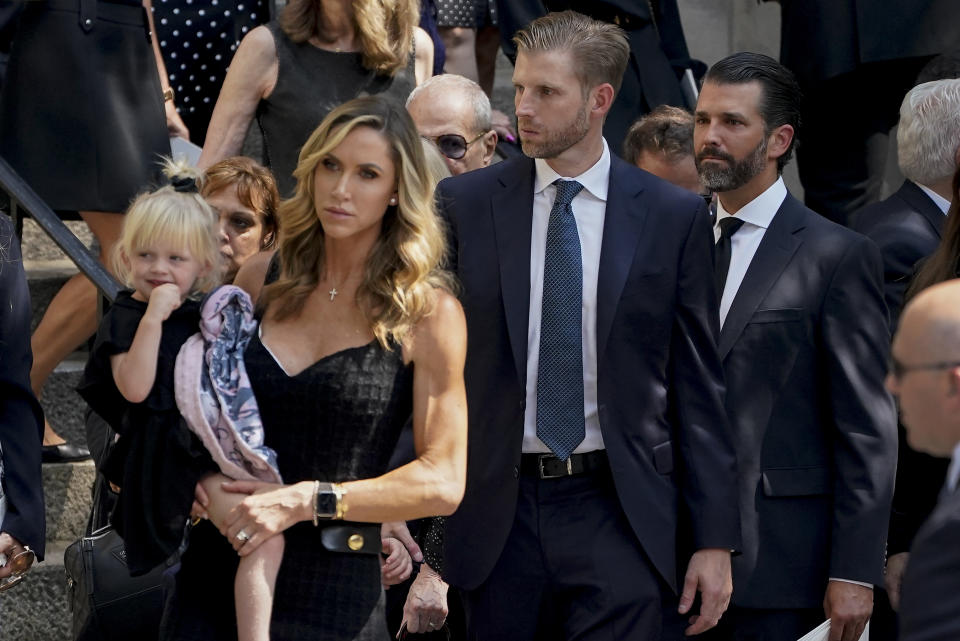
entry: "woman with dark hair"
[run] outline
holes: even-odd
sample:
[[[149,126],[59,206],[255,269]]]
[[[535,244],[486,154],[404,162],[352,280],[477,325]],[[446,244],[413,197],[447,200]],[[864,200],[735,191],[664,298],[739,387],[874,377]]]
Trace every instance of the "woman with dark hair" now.
[[[202,169],[224,158],[239,153],[251,121],[256,117],[264,138],[265,160],[277,179],[282,197],[292,196],[295,181],[293,175],[299,149],[328,112],[345,101],[361,95],[389,95],[402,104],[414,86],[431,75],[433,47],[428,35],[418,27],[419,7],[417,0],[399,0],[387,3],[376,0],[290,0],[277,21],[254,29],[242,40],[229,69],[211,119],[199,165]]]
[[[222,283],[232,283],[240,267],[250,258],[262,251],[269,251],[275,248],[278,232],[277,210],[279,203],[279,196],[275,181],[271,172],[249,157],[237,156],[226,159],[211,166],[204,172],[201,193],[217,215],[223,270]]]
[[[446,248],[420,138],[404,108],[380,96],[354,99],[331,112],[303,146],[296,169],[296,194],[280,206],[279,276],[259,294],[260,327],[244,353],[245,366],[260,409],[266,445],[275,450],[284,485],[238,481],[223,484],[224,491],[250,495],[229,515],[220,533],[205,522],[193,528],[161,630],[162,639],[237,639],[231,599],[209,599],[210,595],[228,593],[238,560],[275,535],[283,535],[286,549],[277,580],[271,624],[271,639],[349,640],[386,639],[379,559],[380,523],[452,513],[463,494],[466,469],[466,404],[463,380],[466,334],[462,308],[451,293],[452,277],[441,268]],[[389,460],[404,425],[411,417],[417,458],[388,473]],[[250,279],[254,270],[262,283],[268,262],[260,260],[245,263],[237,280]],[[207,502],[206,494],[198,491],[199,506]]]

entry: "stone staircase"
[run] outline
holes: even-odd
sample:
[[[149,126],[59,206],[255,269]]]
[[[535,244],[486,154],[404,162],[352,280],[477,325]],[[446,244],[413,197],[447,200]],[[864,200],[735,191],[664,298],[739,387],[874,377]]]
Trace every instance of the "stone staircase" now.
[[[71,613],[67,594],[63,558],[65,548],[84,533],[90,507],[90,492],[95,476],[94,463],[86,461],[78,463],[49,464],[43,466],[43,480],[46,504],[47,539],[45,560],[34,567],[19,586],[0,594],[0,641],[71,641]],[[50,300],[64,282],[77,271],[73,265],[31,220],[26,220],[21,244],[32,300],[34,325],[38,322]],[[83,419],[85,404],[75,391],[86,359],[86,353],[77,352],[61,364],[50,378],[43,392],[41,404],[48,419],[61,436],[72,442],[85,442]],[[84,224],[69,222],[69,226],[90,247],[92,239]]]

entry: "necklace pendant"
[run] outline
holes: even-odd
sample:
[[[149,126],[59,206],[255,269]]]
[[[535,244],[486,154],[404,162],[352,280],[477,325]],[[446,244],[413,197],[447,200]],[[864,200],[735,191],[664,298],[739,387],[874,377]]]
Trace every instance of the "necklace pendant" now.
[[[339,293],[335,287],[328,292],[330,296],[330,301],[333,301],[337,294]]]

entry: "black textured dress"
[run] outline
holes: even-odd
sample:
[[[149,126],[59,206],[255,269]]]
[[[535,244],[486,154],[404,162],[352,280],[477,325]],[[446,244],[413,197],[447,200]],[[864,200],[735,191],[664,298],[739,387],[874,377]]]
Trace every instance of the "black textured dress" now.
[[[286,484],[315,479],[342,482],[379,476],[387,471],[390,456],[412,408],[412,367],[403,363],[400,347],[387,351],[376,342],[330,354],[294,376],[288,376],[256,335],[245,352],[245,363],[260,409],[266,444],[276,451],[279,468]],[[276,585],[271,628],[272,641],[337,641],[386,639],[379,561],[376,555],[327,551],[321,543],[321,529],[305,521],[285,530],[285,550]],[[224,538],[205,521],[192,530],[173,594],[168,601],[159,638],[166,640],[235,641],[236,622],[232,596],[237,557]]]
[[[174,370],[176,357],[183,342],[199,330],[199,303],[188,299],[163,322],[155,383],[147,398],[141,403],[130,403],[118,392],[109,362],[112,355],[129,351],[139,324],[147,308],[147,303],[133,299],[130,291],[122,291],[103,318],[89,359],[77,390],[87,403],[121,436],[101,468],[106,478],[122,488],[111,522],[125,541],[128,565],[132,574],[143,574],[168,559],[180,546],[197,481],[203,474],[217,469],[203,446],[184,423],[177,408],[174,391]]]
[[[311,134],[331,110],[345,102],[360,96],[381,95],[391,97],[402,106],[415,85],[414,58],[412,54],[409,64],[392,76],[379,75],[363,66],[362,53],[329,51],[306,43],[293,43],[276,22],[267,24],[275,42],[278,62],[277,81],[271,93],[258,104],[257,119],[264,137],[266,161],[276,178],[281,197],[293,196],[296,184],[293,174],[301,148]]]

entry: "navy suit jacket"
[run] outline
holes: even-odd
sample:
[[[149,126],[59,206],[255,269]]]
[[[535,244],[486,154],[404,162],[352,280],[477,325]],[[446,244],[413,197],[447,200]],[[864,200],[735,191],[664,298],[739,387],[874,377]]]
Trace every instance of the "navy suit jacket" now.
[[[851,227],[874,241],[880,248],[884,263],[885,297],[891,320],[891,334],[896,329],[907,289],[918,263],[934,252],[940,242],[946,217],[933,201],[914,183],[907,179],[899,190],[883,201],[867,206],[853,216]],[[949,461],[918,452],[909,447],[904,429],[899,427],[899,454],[893,503],[888,536],[888,555],[908,551],[918,529],[934,509],[938,493],[944,482]]]
[[[956,615],[960,607],[960,501],[960,492],[944,490],[936,508],[917,534],[901,586],[900,625],[900,641],[954,641],[960,638],[960,618]]]
[[[719,347],[727,382],[726,404],[735,435],[739,468],[743,553],[733,559],[735,605],[753,608],[819,608],[830,577],[880,584],[896,460],[896,417],[892,400],[883,386],[890,338],[882,295],[882,271],[880,254],[873,242],[812,212],[789,194],[763,236],[721,329]]]
[[[15,237],[12,224],[6,216],[0,215],[0,444],[3,452],[4,488],[8,503],[7,512],[0,529],[31,548],[42,560],[45,541],[44,499],[41,475],[41,448],[43,428],[43,413],[31,389],[29,375],[32,362],[30,343],[31,302],[21,259],[19,240]]]
[[[717,323],[711,259],[713,242],[705,204],[699,198],[613,157],[600,256],[597,299],[598,417],[618,496],[638,541],[666,583],[677,587],[678,556],[704,547],[736,548],[739,544],[735,481],[737,468],[722,403],[722,375],[715,342]],[[462,284],[462,302],[467,318],[468,344],[465,374],[469,416],[469,442],[466,492],[458,511],[447,520],[445,578],[455,585],[472,590],[486,579],[501,554],[515,515],[524,420],[530,280],[530,253],[535,168],[532,159],[521,157],[441,182],[437,199],[451,229],[451,263]]]

